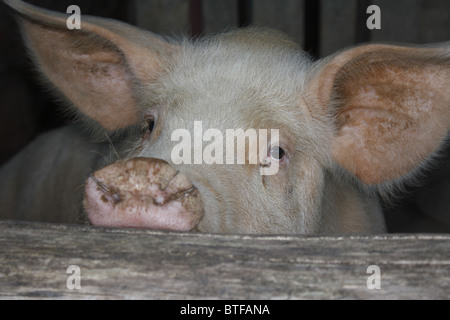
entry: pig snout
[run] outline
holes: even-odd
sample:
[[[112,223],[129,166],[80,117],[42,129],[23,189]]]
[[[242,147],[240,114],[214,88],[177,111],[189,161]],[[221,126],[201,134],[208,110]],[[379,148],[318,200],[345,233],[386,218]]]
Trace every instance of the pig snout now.
[[[196,227],[202,218],[204,211],[199,191],[186,176],[175,170],[166,161],[150,158],[135,158],[130,160],[116,162],[94,173],[86,182],[84,204],[89,220],[93,225],[115,227],[132,227],[162,230],[191,231]]]

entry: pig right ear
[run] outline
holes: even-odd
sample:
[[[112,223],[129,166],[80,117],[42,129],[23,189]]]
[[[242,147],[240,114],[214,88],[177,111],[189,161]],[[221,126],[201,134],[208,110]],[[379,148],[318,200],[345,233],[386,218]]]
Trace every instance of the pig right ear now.
[[[38,8],[18,0],[5,0],[6,3],[19,13],[21,25],[25,40],[37,65],[42,73],[56,88],[69,101],[83,114],[92,119],[108,130],[116,130],[137,123],[140,117],[136,92],[136,84],[154,81],[162,70],[162,61],[174,51],[176,46],[151,33],[140,30],[124,23],[108,19],[85,16],[81,16],[81,29],[69,30],[67,26],[68,15],[61,14]]]
[[[335,125],[335,133],[331,146],[331,155],[334,161],[357,177],[368,186],[395,182],[421,168],[438,149],[446,139],[450,126],[450,48],[448,44],[441,47],[417,48],[411,47],[373,44],[361,46],[343,51],[322,62],[318,62],[316,76],[310,81],[308,105],[313,114],[331,115]]]

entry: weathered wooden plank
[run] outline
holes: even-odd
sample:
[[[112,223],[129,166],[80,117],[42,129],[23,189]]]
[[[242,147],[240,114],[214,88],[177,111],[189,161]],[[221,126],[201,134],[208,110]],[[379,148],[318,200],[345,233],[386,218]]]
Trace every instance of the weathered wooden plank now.
[[[393,235],[371,236],[259,236],[221,235],[157,232],[144,230],[108,229],[83,226],[55,225],[2,221],[0,225],[0,298],[116,299],[284,299],[411,298],[415,299],[450,298],[450,235]],[[381,270],[381,290],[368,290],[367,285],[367,269],[368,265],[378,265]],[[81,270],[81,290],[68,290],[66,283],[69,276],[66,272],[68,265],[78,265]]]

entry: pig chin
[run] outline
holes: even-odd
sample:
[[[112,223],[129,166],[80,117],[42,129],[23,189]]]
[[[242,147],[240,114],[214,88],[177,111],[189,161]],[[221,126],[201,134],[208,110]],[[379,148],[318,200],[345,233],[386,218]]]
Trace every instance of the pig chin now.
[[[174,169],[166,161],[150,158],[136,158],[128,160],[116,162],[94,173],[86,182],[84,205],[89,220],[93,225],[109,227],[124,227],[143,228],[159,230],[188,231],[195,230],[204,215],[204,207],[198,190],[187,177]]]

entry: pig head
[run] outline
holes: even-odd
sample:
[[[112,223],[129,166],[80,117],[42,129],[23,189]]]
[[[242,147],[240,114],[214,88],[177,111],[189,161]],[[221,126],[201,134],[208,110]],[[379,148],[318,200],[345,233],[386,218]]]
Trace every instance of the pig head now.
[[[374,44],[351,48],[314,63],[292,40],[279,32],[255,28],[237,30],[193,41],[167,39],[113,20],[82,16],[81,30],[67,30],[67,16],[37,8],[21,1],[6,0],[18,12],[25,40],[35,63],[56,94],[64,98],[78,117],[94,134],[126,132],[133,145],[122,159],[92,174],[86,183],[84,206],[89,219],[94,225],[227,233],[252,233],[385,232],[385,226],[377,195],[387,195],[404,182],[410,180],[429,163],[446,138],[450,124],[450,47],[414,47]],[[278,130],[278,139],[269,136],[257,163],[250,163],[247,153],[244,163],[212,162],[195,163],[195,155],[181,163],[174,161],[173,154],[181,140],[174,137],[174,132],[183,128],[192,135],[191,149],[199,141],[209,143],[220,138],[207,130],[224,133],[230,129],[252,129]],[[277,167],[277,174],[263,175],[260,171],[266,167]],[[205,135],[196,137],[194,123],[201,123]],[[250,139],[246,139],[243,148],[250,153]]]

